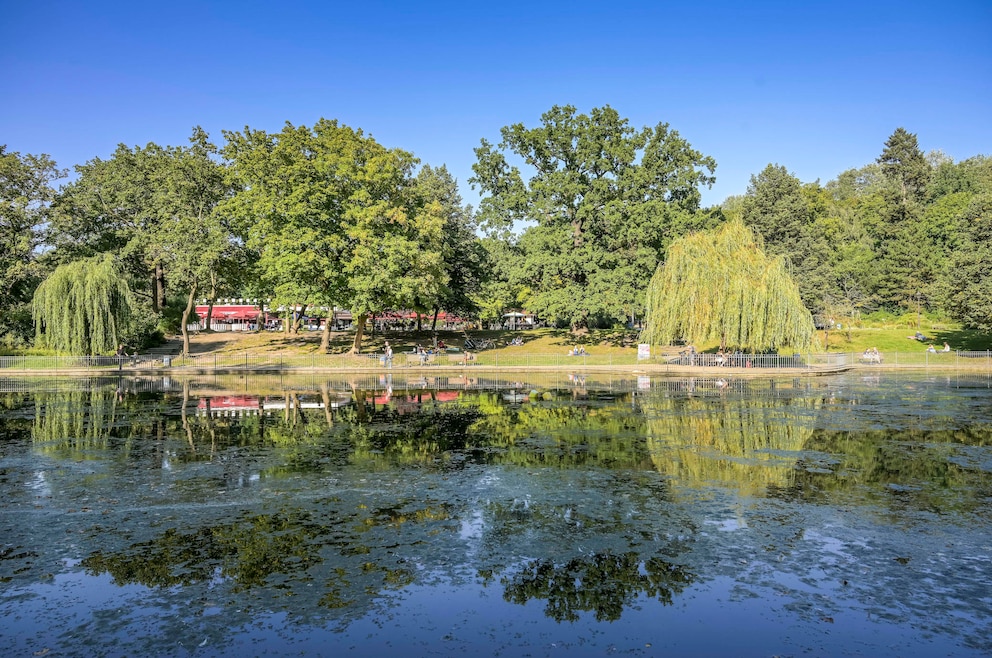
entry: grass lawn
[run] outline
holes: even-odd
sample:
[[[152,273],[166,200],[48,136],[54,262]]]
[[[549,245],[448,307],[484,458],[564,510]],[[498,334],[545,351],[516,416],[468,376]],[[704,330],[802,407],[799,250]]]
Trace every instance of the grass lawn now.
[[[487,338],[497,342],[497,352],[520,356],[533,355],[565,354],[574,346],[584,347],[588,353],[600,356],[630,355],[636,351],[637,335],[634,331],[594,330],[573,336],[567,329],[538,329],[525,331],[471,331],[467,334],[473,338]],[[287,336],[281,332],[215,334],[203,333],[192,338],[193,354],[239,352],[309,355],[319,352],[320,333],[304,331],[299,336]],[[915,352],[925,350],[927,344],[907,338],[916,331],[903,328],[864,327],[817,333],[821,352],[825,341],[829,352],[849,352],[858,353],[875,346],[882,352]],[[992,349],[992,335],[954,328],[923,331],[940,350],[945,340],[955,351],[981,351]],[[366,334],[362,348],[364,353],[382,353],[385,339],[390,341],[396,354],[412,351],[416,345],[429,346],[431,342],[431,331]],[[354,336],[353,332],[333,332],[330,352],[342,354],[350,350]],[[437,337],[450,347],[463,348],[465,333],[458,331],[439,331]],[[700,351],[715,352],[719,345],[696,345]],[[521,346],[508,345],[511,340],[519,337],[524,341]],[[653,352],[678,349],[653,346]]]
[[[496,354],[517,357],[533,355],[565,355],[572,347],[581,346],[591,355],[602,357],[629,357],[636,353],[637,335],[636,331],[594,330],[574,335],[566,329],[545,329],[523,331],[471,331],[466,334],[474,338],[486,338],[496,341]],[[280,332],[240,333],[201,333],[191,338],[191,350],[194,355],[239,353],[295,355],[319,354],[321,332],[303,330],[297,337]],[[816,332],[820,347],[814,347],[813,352],[823,352],[825,343],[829,352],[859,353],[870,347],[876,347],[883,353],[924,351],[927,344],[907,338],[915,333],[915,329],[889,325]],[[946,341],[954,351],[983,351],[992,349],[992,335],[958,328],[951,325],[925,325],[922,331],[940,349]],[[432,332],[425,331],[366,334],[362,348],[363,353],[382,353],[385,339],[389,339],[396,354],[412,351],[417,344],[427,346],[431,344]],[[353,332],[333,332],[329,353],[344,354],[350,350],[354,336]],[[463,348],[466,333],[459,331],[439,331],[437,337],[451,347]],[[652,346],[652,353],[674,352],[685,348]],[[700,352],[716,352],[719,345],[695,345]],[[9,354],[49,354],[38,350],[15,351]],[[522,338],[523,345],[508,345],[513,338]],[[786,347],[781,353],[792,353]]]
[[[581,346],[598,355],[627,355],[636,352],[636,332],[623,332],[606,330],[587,332],[576,336],[564,329],[539,329],[526,331],[469,331],[467,335],[474,339],[490,339],[496,342],[496,350],[517,355],[558,354],[565,355],[573,346]],[[274,353],[307,355],[319,352],[321,333],[302,330],[298,336],[288,336],[282,332],[238,333],[201,333],[191,338],[191,352],[195,354],[237,352]],[[433,334],[428,331],[418,332],[394,332],[365,334],[362,346],[363,353],[383,352],[385,340],[389,340],[395,353],[411,352],[417,344],[426,347],[431,345]],[[332,332],[329,353],[347,353],[352,347],[354,332]],[[461,331],[438,331],[438,339],[449,346],[463,349],[466,334]],[[510,340],[520,337],[523,341],[523,345],[509,345]]]

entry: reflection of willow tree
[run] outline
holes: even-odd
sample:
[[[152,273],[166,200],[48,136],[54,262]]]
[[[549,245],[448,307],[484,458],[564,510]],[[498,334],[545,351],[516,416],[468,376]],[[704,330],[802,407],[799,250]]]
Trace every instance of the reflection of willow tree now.
[[[688,488],[718,482],[735,487],[743,494],[763,494],[771,487],[787,487],[794,481],[796,457],[783,457],[773,453],[801,451],[812,434],[815,416],[822,400],[815,397],[776,398],[764,395],[749,395],[745,397],[651,397],[642,401],[642,408],[650,419],[647,423],[647,444],[656,468]]]
[[[165,431],[165,422],[161,415],[162,408],[151,400],[119,399],[116,389],[95,387],[88,390],[75,390],[55,392],[40,392],[35,394],[35,416],[32,431],[32,439],[41,445],[43,451],[50,454],[78,456],[85,451],[94,449],[121,448],[120,439],[129,440],[123,447],[131,446],[130,440],[141,436],[162,436]]]
[[[836,493],[853,492],[852,499],[869,504],[875,503],[912,506],[927,510],[954,511],[972,511],[987,508],[989,498],[992,494],[992,479],[985,464],[967,459],[968,447],[986,447],[992,444],[992,427],[977,425],[964,428],[940,430],[877,430],[857,432],[819,431],[813,434],[807,446],[811,450],[831,455],[827,468],[811,469],[798,475],[803,486],[797,489],[807,495],[815,496],[825,492]]]
[[[138,584],[153,588],[209,584],[212,588],[228,582],[233,592],[253,590],[281,591],[292,596],[318,596],[318,605],[331,608],[345,607],[360,599],[370,599],[383,590],[403,588],[415,581],[415,572],[408,567],[402,552],[402,532],[435,533],[447,527],[451,512],[443,503],[416,508],[393,507],[344,513],[313,512],[298,510],[277,514],[256,514],[231,522],[205,525],[189,531],[169,529],[149,541],[140,542],[116,553],[96,551],[81,562],[90,574],[109,573],[117,585]],[[419,534],[405,545],[409,547],[422,543]]]
[[[551,466],[572,467],[591,464],[621,468],[640,468],[649,463],[643,448],[641,433],[644,421],[640,415],[631,413],[630,405],[620,400],[600,404],[550,403],[541,402],[518,405],[502,404],[499,394],[481,393],[477,396],[463,397],[461,404],[478,409],[483,415],[469,428],[475,446],[486,449],[500,449],[493,461],[522,466]]]
[[[693,574],[684,568],[658,558],[642,560],[636,552],[619,555],[603,553],[590,556],[576,557],[563,564],[542,560],[531,562],[520,572],[502,580],[505,586],[504,598],[511,603],[524,604],[533,599],[547,599],[545,614],[559,622],[578,620],[577,612],[594,612],[597,621],[613,621],[619,619],[625,606],[633,604],[638,596],[643,595],[670,606],[674,596],[695,580]]]

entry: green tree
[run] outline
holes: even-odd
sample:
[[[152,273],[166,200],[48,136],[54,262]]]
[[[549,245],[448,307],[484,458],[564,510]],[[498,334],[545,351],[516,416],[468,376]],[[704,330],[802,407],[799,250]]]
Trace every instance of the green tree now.
[[[950,257],[950,266],[944,271],[942,283],[943,296],[949,312],[966,326],[988,332],[992,330],[992,194],[984,194],[975,198],[961,216],[964,229],[961,245]]]
[[[877,284],[879,298],[884,305],[894,308],[905,308],[919,305],[934,281],[934,274],[927,266],[928,245],[921,235],[926,231],[923,225],[923,202],[931,173],[931,166],[919,148],[916,135],[899,128],[885,142],[883,151],[877,160],[887,185],[883,193],[887,202],[877,232],[879,258]]]
[[[223,166],[214,160],[217,150],[203,130],[196,128],[191,138],[189,147],[168,148],[157,172],[154,198],[157,208],[158,223],[154,230],[155,240],[162,248],[171,286],[186,291],[186,303],[182,310],[181,328],[184,354],[191,352],[188,328],[198,291],[216,282],[217,272],[222,270],[222,262],[232,257],[237,248],[216,211],[217,205],[227,195]]]
[[[46,155],[37,155],[8,152],[5,145],[0,145],[0,291],[0,336],[13,340],[25,340],[30,329],[30,316],[27,305],[41,273],[36,256],[36,250],[41,243],[44,226],[48,220],[50,204],[56,194],[52,184],[66,174]]]
[[[511,309],[523,307],[529,296],[529,289],[515,281],[513,274],[516,263],[522,261],[523,255],[515,240],[508,236],[487,236],[480,241],[485,252],[486,276],[479,290],[475,296],[475,303],[478,309],[479,317],[485,324],[500,322],[504,313]]]
[[[692,234],[674,242],[669,249],[666,260],[651,279],[647,294],[648,311],[643,339],[654,344],[672,344],[676,339],[693,343],[719,340],[721,347],[743,347],[759,350],[789,345],[798,350],[809,349],[815,334],[812,317],[802,302],[797,285],[790,275],[783,257],[768,258],[759,239],[744,223],[733,221],[713,230]]]
[[[415,307],[431,310],[434,316],[432,327],[436,327],[437,312],[442,309],[462,315],[474,315],[478,309],[474,296],[479,290],[486,275],[486,253],[476,233],[478,226],[471,207],[463,205],[455,180],[444,166],[435,168],[425,165],[419,170],[415,180],[418,206],[439,215],[442,220],[440,248],[443,286],[439,286],[436,297],[418,300]]]
[[[33,300],[33,313],[39,343],[56,350],[70,354],[91,354],[112,353],[120,342],[124,342],[133,310],[132,295],[118,263],[113,257],[107,255],[74,261],[60,266],[36,289]]]
[[[715,160],[698,152],[665,123],[636,131],[609,106],[578,115],[573,106],[555,106],[542,116],[542,125],[532,129],[518,123],[501,129],[502,140],[497,147],[483,139],[470,181],[485,193],[479,209],[484,226],[500,228],[522,220],[528,223],[519,242],[523,257],[515,273],[516,281],[530,290],[527,307],[547,319],[569,323],[575,330],[599,319],[623,320],[644,303],[641,283],[649,278],[669,242],[699,221],[700,185],[712,185]],[[521,169],[507,161],[507,152],[520,159],[531,174],[525,182]]]
[[[230,180],[237,192],[222,206],[223,213],[234,218],[245,244],[256,253],[258,278],[276,304],[323,306],[329,317],[335,304],[351,308],[357,329],[352,351],[359,352],[368,315],[392,307],[412,306],[420,300],[436,300],[448,282],[443,265],[443,232],[446,210],[439,202],[419,203],[412,172],[417,161],[409,152],[386,148],[364,133],[323,118],[311,128],[288,124],[276,135],[246,128],[242,133],[225,133],[228,141],[223,151],[230,165]],[[322,349],[328,349],[330,321],[322,339]]]
[[[114,254],[135,283],[132,290],[143,290],[145,281],[151,281],[151,289],[146,295],[155,314],[166,306],[167,285],[187,298],[181,324],[185,351],[189,351],[189,340],[186,328],[196,292],[219,268],[227,246],[233,244],[213,208],[227,193],[221,164],[215,160],[217,150],[203,130],[197,126],[192,132],[189,146],[163,147],[153,143],[132,149],[121,144],[109,160],[95,159],[77,168],[80,177],[64,189],[58,200],[51,235],[57,261],[64,262],[105,254]]]
[[[910,133],[900,126],[886,141],[883,151],[876,161],[881,165],[884,175],[896,185],[900,202],[905,207],[911,200],[919,200],[924,193],[931,177],[931,167],[919,146],[916,134]]]
[[[741,217],[746,224],[753,227],[762,237],[768,255],[786,257],[790,263],[804,302],[808,308],[818,311],[824,308],[826,287],[830,276],[828,262],[830,249],[823,238],[823,234],[814,223],[824,213],[825,193],[818,184],[804,185],[783,166],[770,164],[757,175],[751,177],[750,185],[741,205]]]
[[[158,223],[155,179],[164,149],[150,142],[147,146],[130,148],[121,143],[109,159],[96,158],[75,167],[77,178],[62,189],[54,203],[49,241],[55,249],[53,257],[58,264],[108,253],[118,256],[126,274],[142,284],[132,286],[136,294],[148,300],[154,312],[158,312],[166,303],[166,293],[164,260],[165,250],[152,238]]]

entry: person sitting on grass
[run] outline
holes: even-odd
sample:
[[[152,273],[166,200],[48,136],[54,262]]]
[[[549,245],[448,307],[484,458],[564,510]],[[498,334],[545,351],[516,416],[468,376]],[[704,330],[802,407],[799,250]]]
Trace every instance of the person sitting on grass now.
[[[951,348],[947,342],[945,340],[942,351],[946,353],[951,351]]]

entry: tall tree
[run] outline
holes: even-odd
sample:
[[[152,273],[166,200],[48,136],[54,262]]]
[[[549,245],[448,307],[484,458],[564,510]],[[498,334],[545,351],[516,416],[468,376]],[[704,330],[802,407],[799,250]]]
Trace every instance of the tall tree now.
[[[877,161],[889,186],[885,193],[887,204],[878,232],[879,243],[878,290],[882,303],[892,308],[918,306],[933,282],[933,273],[926,268],[927,244],[921,240],[923,207],[922,203],[931,174],[930,164],[919,148],[916,135],[899,127],[887,140]]]
[[[497,147],[483,139],[470,181],[485,193],[479,209],[484,225],[503,227],[517,221],[528,222],[519,243],[524,256],[516,272],[517,281],[531,290],[527,307],[546,318],[569,323],[575,329],[587,326],[598,318],[622,320],[644,304],[641,283],[649,278],[669,241],[697,222],[701,185],[712,185],[715,160],[698,152],[665,123],[636,131],[609,106],[579,115],[573,106],[556,106],[541,116],[542,125],[530,129],[519,123],[501,129],[502,140]],[[530,174],[528,179],[507,160],[507,153],[520,157]]]
[[[829,275],[827,262],[830,251],[814,222],[824,210],[824,193],[818,184],[804,185],[783,166],[769,164],[759,174],[752,176],[748,190],[741,204],[741,217],[746,224],[753,227],[762,237],[766,250],[770,255],[786,257],[799,284],[804,303],[813,310],[823,309],[825,288]]]
[[[741,222],[731,221],[714,230],[698,232],[677,240],[669,248],[665,263],[658,268],[648,287],[648,309],[643,339],[655,344],[671,344],[678,339],[693,343],[719,340],[721,347],[741,347],[760,350],[788,345],[799,350],[809,349],[815,332],[812,317],[802,302],[797,285],[790,275],[783,257],[768,258],[758,236]]]
[[[877,159],[886,177],[893,181],[897,187],[901,204],[905,205],[914,200],[918,200],[924,193],[932,174],[930,165],[919,146],[916,134],[910,133],[900,126],[886,141],[882,153]]]
[[[66,174],[46,155],[37,155],[8,152],[5,145],[0,145],[0,292],[0,337],[22,340],[27,338],[30,327],[30,314],[27,308],[34,286],[41,274],[36,257],[36,250],[42,241],[42,232],[49,217],[50,204],[55,194],[53,183]]]
[[[151,143],[143,147],[129,147],[121,143],[109,159],[96,158],[75,167],[77,178],[62,189],[54,204],[48,241],[55,247],[54,258],[59,264],[107,253],[118,254],[125,273],[137,280],[148,281],[151,285],[135,285],[135,292],[147,299],[156,313],[165,305],[166,291],[163,259],[166,253],[152,238],[158,224],[157,205],[155,201],[157,168],[164,152],[160,146]]]
[[[203,129],[195,128],[188,147],[174,147],[165,150],[154,180],[157,224],[154,228],[154,242],[162,246],[164,264],[169,273],[169,282],[174,289],[185,291],[185,301],[180,322],[184,354],[190,353],[189,322],[198,292],[214,281],[223,261],[231,256],[236,247],[216,211],[217,205],[227,193],[222,164],[214,160],[217,150]]]
[[[438,288],[436,297],[419,300],[417,305],[433,312],[435,326],[438,311],[442,309],[462,315],[473,315],[477,310],[474,295],[479,291],[486,276],[486,253],[476,232],[478,225],[471,207],[463,205],[455,180],[444,165],[436,168],[426,165],[418,171],[415,182],[417,199],[416,204],[425,211],[437,213],[442,221],[440,249],[443,285]]]
[[[58,198],[51,234],[57,258],[63,262],[107,253],[116,255],[135,281],[151,281],[147,295],[153,312],[160,312],[166,305],[167,277],[169,286],[187,298],[181,328],[184,338],[184,347],[188,351],[187,325],[191,296],[218,266],[228,239],[213,210],[226,193],[222,165],[214,160],[217,150],[203,130],[197,126],[192,132],[189,146],[164,147],[151,143],[142,148],[120,145],[109,160],[95,159],[77,168],[80,177],[64,189]],[[135,285],[132,289],[141,290],[145,286]]]
[[[962,243],[950,258],[950,266],[943,271],[942,286],[948,311],[966,326],[988,332],[992,331],[992,193],[987,193],[976,197],[962,214],[961,219],[964,228]]]
[[[276,303],[291,305],[304,303],[325,308],[329,318],[335,305],[351,308],[357,329],[352,351],[361,351],[365,321],[373,312],[435,298],[446,283],[441,248],[444,209],[438,204],[418,205],[412,174],[417,159],[403,150],[385,148],[363,132],[323,118],[312,127],[287,125],[275,135],[247,128],[241,133],[225,133],[228,141],[223,151],[230,164],[230,181],[237,191],[221,210],[235,219],[246,245],[258,254],[257,275]],[[330,322],[326,324],[321,349],[328,349]]]

